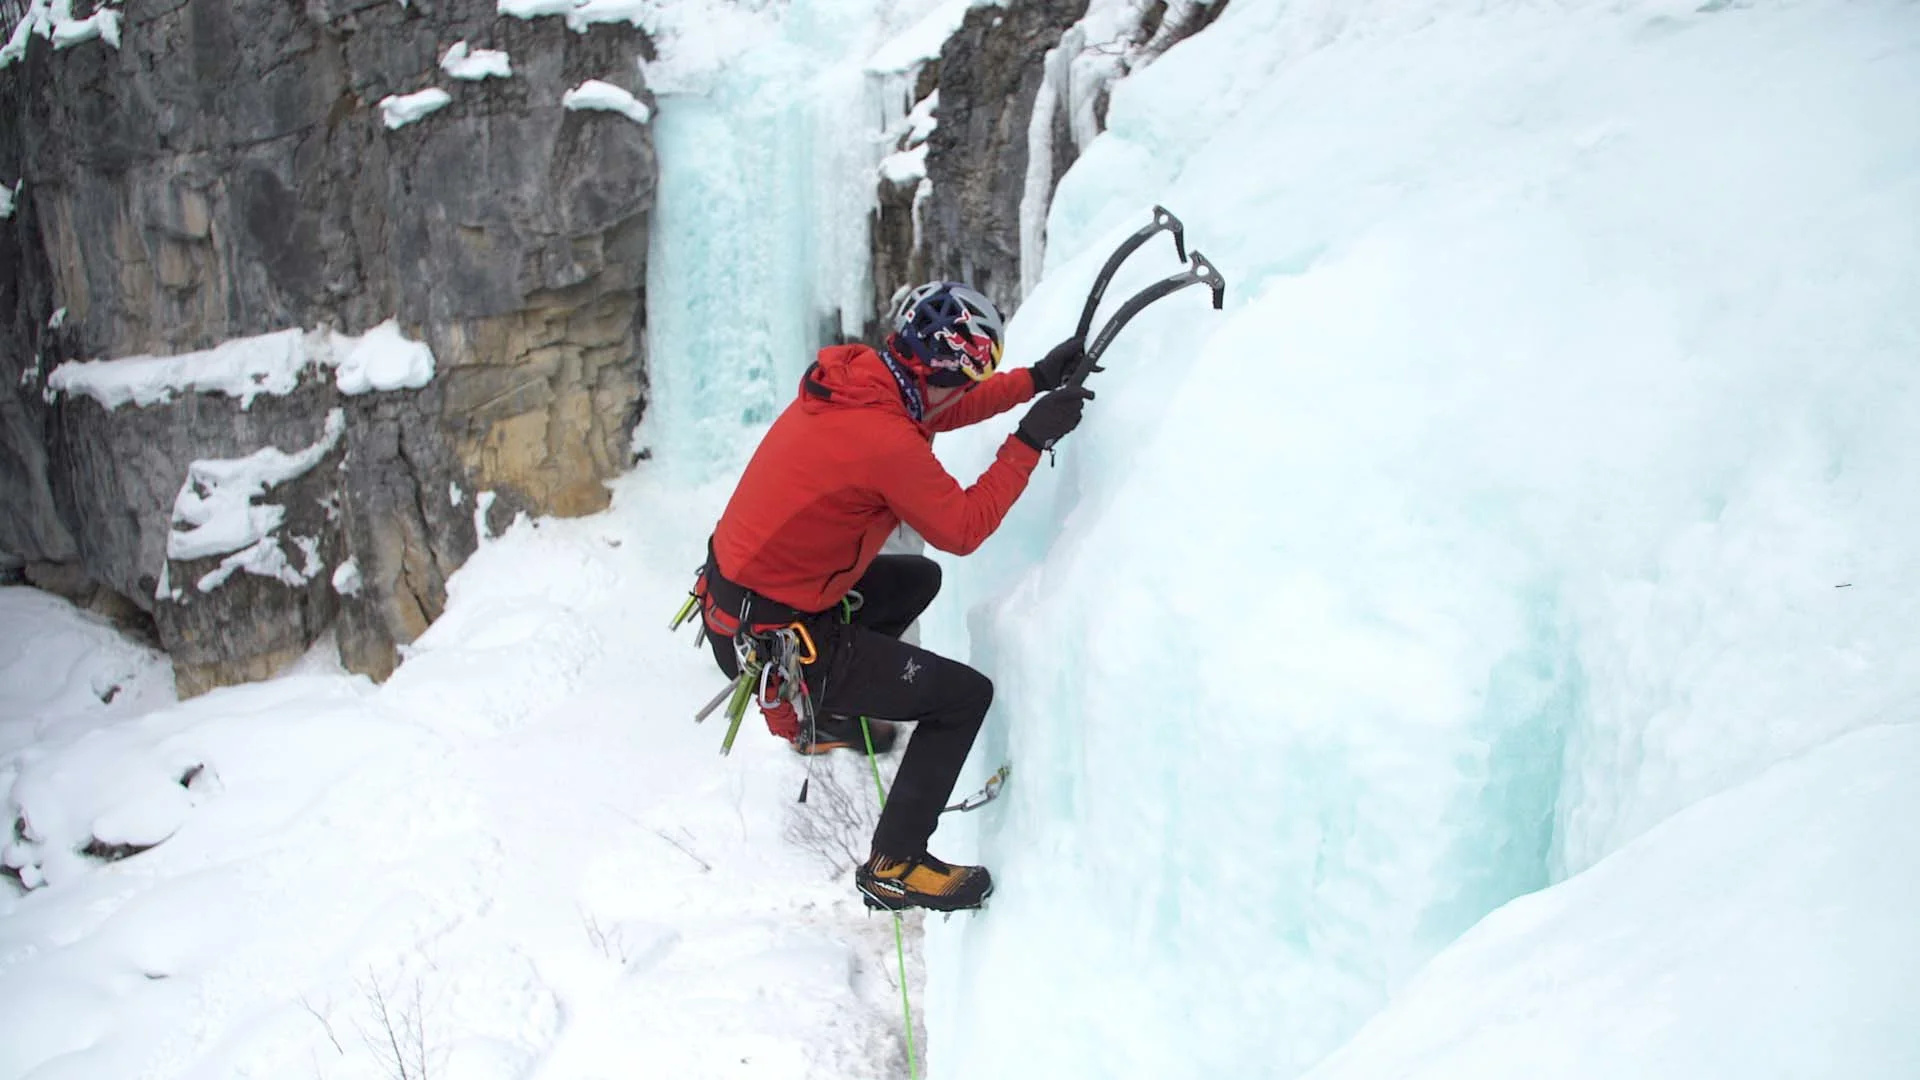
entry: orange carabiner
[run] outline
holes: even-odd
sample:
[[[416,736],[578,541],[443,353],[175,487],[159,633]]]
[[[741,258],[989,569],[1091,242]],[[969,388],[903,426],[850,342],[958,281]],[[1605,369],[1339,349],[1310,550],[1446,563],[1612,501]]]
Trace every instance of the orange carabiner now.
[[[795,621],[787,628],[796,632],[805,649],[805,653],[798,661],[803,665],[811,665],[819,658],[817,648],[806,626],[799,621]]]

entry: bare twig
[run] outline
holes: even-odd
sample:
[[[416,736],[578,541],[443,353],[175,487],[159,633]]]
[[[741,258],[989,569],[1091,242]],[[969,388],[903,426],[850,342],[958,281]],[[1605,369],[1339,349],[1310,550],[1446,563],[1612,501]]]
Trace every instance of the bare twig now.
[[[344,1056],[345,1052],[334,1032],[328,1019],[302,996],[299,1001],[302,1005],[321,1025],[330,1041],[340,1055]]]
[[[424,1023],[423,992],[418,979],[413,982],[411,1002],[391,999],[371,970],[360,987],[371,1010],[376,1027],[370,1031],[363,1026],[360,1030],[362,1040],[379,1060],[392,1080],[428,1080],[428,1057]]]
[[[866,860],[864,855],[878,818],[877,806],[866,795],[865,784],[843,782],[837,763],[828,763],[826,767],[817,769],[810,781],[807,802],[791,805],[784,836],[790,843],[820,858],[834,878]]]
[[[661,829],[656,828],[652,830],[655,834],[680,851],[697,864],[703,872],[711,872],[712,868],[709,864],[686,845],[684,845]]]
[[[581,909],[580,914],[589,940],[602,955],[627,967],[630,960],[629,950],[623,936],[617,927],[610,932],[602,926],[591,912]]]
[[[704,873],[711,872],[712,866],[690,847],[680,842],[660,828],[649,826],[630,814],[610,804],[603,804],[611,811],[640,828],[645,829],[671,845],[692,860]],[[686,834],[691,842],[691,834]],[[682,828],[682,833],[687,832]]]

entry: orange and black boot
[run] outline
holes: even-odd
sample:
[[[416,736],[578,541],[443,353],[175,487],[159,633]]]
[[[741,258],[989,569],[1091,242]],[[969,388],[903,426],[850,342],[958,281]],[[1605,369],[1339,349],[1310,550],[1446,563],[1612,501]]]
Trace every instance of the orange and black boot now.
[[[803,730],[790,740],[795,752],[806,755],[823,754],[838,749],[849,749],[864,755],[867,747],[859,717],[821,716],[813,724],[812,738]],[[869,719],[867,723],[871,735],[873,754],[882,756],[890,751],[897,738],[896,726],[891,722]]]
[[[968,910],[981,907],[993,891],[993,882],[986,868],[979,866],[952,866],[926,853],[903,859],[895,859],[876,853],[855,872],[855,882],[869,908],[894,911],[917,907],[940,911]]]

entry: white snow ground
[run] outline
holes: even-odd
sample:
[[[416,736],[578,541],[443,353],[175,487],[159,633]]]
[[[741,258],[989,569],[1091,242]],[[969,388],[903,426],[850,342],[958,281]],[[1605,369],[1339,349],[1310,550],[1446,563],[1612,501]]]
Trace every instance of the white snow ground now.
[[[449,608],[384,687],[344,674],[319,656],[277,680],[175,703],[166,662],[31,588],[0,588],[0,787],[27,834],[7,845],[6,863],[42,886],[26,893],[0,883],[0,1077],[72,1077],[392,1077],[378,998],[402,1029],[404,1055],[419,1038],[434,1077],[886,1077],[905,1069],[890,922],[868,918],[844,876],[786,835],[805,766],[751,716],[731,759],[718,757],[719,725],[689,719],[720,682],[707,655],[664,633],[725,490],[661,491],[643,471],[621,482],[613,510],[589,520],[522,522],[485,546],[452,582]],[[850,760],[815,779],[814,807],[827,774],[870,801],[870,778]],[[162,841],[115,863],[77,854],[82,847]]]

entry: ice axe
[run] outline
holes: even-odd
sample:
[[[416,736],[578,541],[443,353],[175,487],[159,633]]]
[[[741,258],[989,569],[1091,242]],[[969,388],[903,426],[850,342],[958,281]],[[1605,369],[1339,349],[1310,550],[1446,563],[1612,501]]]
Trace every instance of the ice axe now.
[[[1075,335],[1085,341],[1097,308],[1114,275],[1126,260],[1156,234],[1163,231],[1171,233],[1179,257],[1188,264],[1185,269],[1144,288],[1126,300],[1104,325],[1091,343],[1085,347],[1085,359],[1064,385],[1077,388],[1096,367],[1097,361],[1125,325],[1148,306],[1192,285],[1205,284],[1211,289],[1213,309],[1223,309],[1226,282],[1219,271],[1197,250],[1188,253],[1184,239],[1184,227],[1178,217],[1157,204],[1153,209],[1154,219],[1122,242],[1108,258],[1097,276],[1084,305]]]

